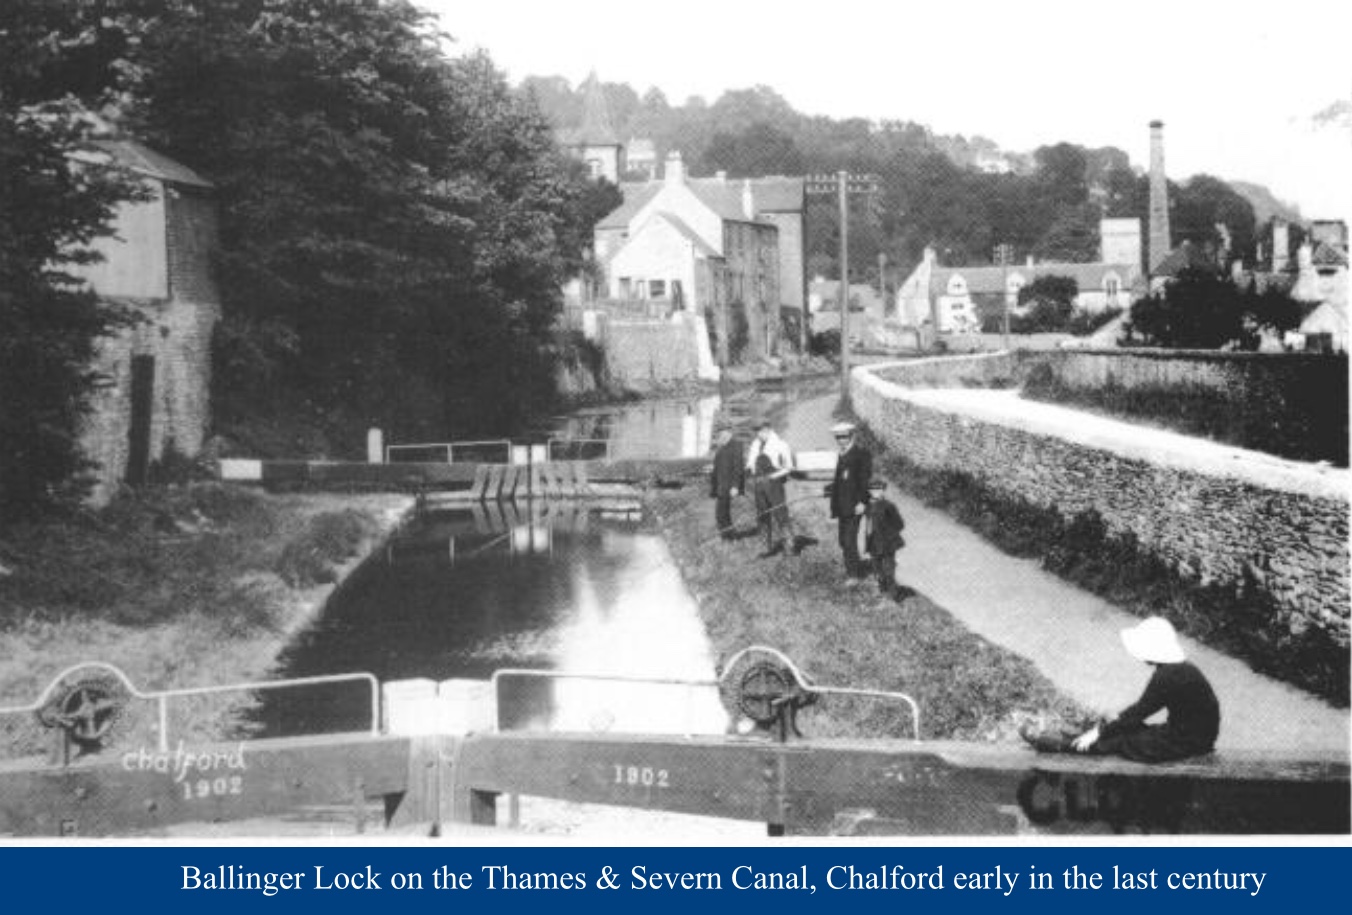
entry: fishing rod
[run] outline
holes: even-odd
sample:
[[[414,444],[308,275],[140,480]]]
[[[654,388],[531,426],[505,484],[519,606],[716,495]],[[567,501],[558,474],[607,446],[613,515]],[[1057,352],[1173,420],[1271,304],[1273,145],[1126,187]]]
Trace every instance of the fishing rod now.
[[[786,509],[791,506],[808,501],[815,501],[825,498],[821,493],[801,496],[771,507],[759,512],[753,512],[751,519],[756,524],[758,529],[762,518],[781,508]],[[696,542],[696,545],[702,547],[723,536],[722,531],[709,537],[704,538]],[[679,513],[674,517],[681,518],[697,509],[707,510],[706,506],[693,506]]]

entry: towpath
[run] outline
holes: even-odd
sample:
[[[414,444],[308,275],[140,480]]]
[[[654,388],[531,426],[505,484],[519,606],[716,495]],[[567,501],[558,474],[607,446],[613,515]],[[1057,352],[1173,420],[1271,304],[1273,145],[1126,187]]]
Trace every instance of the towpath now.
[[[898,579],[948,610],[974,632],[1031,660],[1058,687],[1086,706],[1111,715],[1136,699],[1148,678],[1150,669],[1125,654],[1118,632],[1139,618],[1043,570],[1036,561],[1009,556],[942,512],[927,507],[893,485],[888,491],[905,517],[907,546],[898,555]],[[1350,714],[1292,686],[1254,672],[1245,663],[1185,637],[1185,650],[1211,680],[1222,703],[1222,723],[1218,747],[1316,752],[1348,750]],[[795,450],[832,448],[830,428],[836,395],[814,397],[795,404],[788,413],[786,438]],[[834,536],[822,538],[824,546],[834,543]]]

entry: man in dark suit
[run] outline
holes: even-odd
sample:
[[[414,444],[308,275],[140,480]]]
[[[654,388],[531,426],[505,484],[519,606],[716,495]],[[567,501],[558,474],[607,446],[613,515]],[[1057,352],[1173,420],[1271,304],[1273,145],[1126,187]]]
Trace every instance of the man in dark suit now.
[[[872,457],[868,450],[856,441],[855,428],[851,423],[841,423],[831,428],[839,450],[834,479],[829,492],[831,517],[838,519],[839,542],[842,550],[847,575],[852,579],[862,579],[868,575],[868,568],[861,560],[858,547],[859,528],[870,498],[869,485],[872,474]]]
[[[711,477],[711,497],[715,499],[715,522],[722,540],[734,540],[734,530],[731,515],[731,499],[739,495],[745,489],[745,458],[742,443],[733,436],[731,430],[723,429],[718,433]]]

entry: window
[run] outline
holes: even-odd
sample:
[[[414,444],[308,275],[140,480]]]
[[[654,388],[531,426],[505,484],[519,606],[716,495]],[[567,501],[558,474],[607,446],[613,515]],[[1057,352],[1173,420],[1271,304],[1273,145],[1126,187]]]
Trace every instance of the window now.
[[[674,305],[679,308],[684,308],[685,304],[684,299],[684,294],[681,280],[673,280],[671,286],[671,292]]]
[[[653,280],[648,283],[649,289],[649,297],[654,299],[666,297],[666,285],[664,280]]]
[[[632,297],[632,279],[629,277],[619,277],[619,297],[622,299],[627,299]]]
[[[1116,302],[1120,292],[1120,278],[1114,274],[1109,274],[1105,276],[1103,283],[1105,294],[1109,302]]]
[[[954,275],[950,277],[947,286],[947,291],[950,296],[963,296],[967,295],[967,285],[964,278],[960,275]]]

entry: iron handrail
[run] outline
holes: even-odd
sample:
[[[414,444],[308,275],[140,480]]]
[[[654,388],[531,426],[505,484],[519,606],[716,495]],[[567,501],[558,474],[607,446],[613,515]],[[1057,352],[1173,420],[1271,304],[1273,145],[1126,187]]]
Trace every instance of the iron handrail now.
[[[604,450],[603,460],[609,460],[611,456],[611,440],[596,438],[579,438],[564,436],[552,436],[546,440],[546,454],[552,461],[555,445],[561,443],[580,445],[602,445]]]
[[[460,448],[491,446],[505,448],[509,459],[511,454],[512,442],[508,439],[492,439],[488,440],[471,440],[448,442],[410,443],[393,444],[385,446],[385,464],[392,463],[391,456],[396,451],[407,451],[421,449],[444,449],[446,454],[445,463],[454,463],[454,457],[455,449]]]
[[[913,740],[920,742],[920,714],[918,705],[910,695],[897,691],[819,685],[809,681],[798,666],[784,653],[770,646],[751,645],[735,653],[728,661],[724,668],[725,672],[733,670],[736,662],[751,652],[762,652],[772,655],[790,672],[799,688],[805,691],[823,694],[848,695],[897,700],[907,704],[911,712],[913,731]]]
[[[358,672],[309,676],[282,680],[252,681],[230,684],[143,691],[137,687],[122,669],[111,663],[100,661],[90,661],[71,665],[56,676],[34,702],[25,705],[0,707],[0,715],[31,713],[39,711],[50,701],[60,684],[75,672],[93,668],[111,673],[122,683],[132,698],[157,702],[159,733],[159,751],[168,753],[168,702],[170,698],[238,691],[254,691],[330,683],[363,681],[369,683],[371,695],[371,722],[369,730],[374,737],[380,734],[380,683],[370,672]]]
[[[917,702],[908,694],[897,691],[820,685],[809,681],[798,666],[782,652],[770,646],[751,645],[734,653],[723,667],[723,674],[713,679],[694,679],[667,677],[644,677],[631,675],[574,671],[556,671],[520,668],[502,668],[494,671],[490,678],[493,696],[496,700],[500,678],[504,676],[521,676],[548,679],[578,679],[625,683],[701,687],[721,687],[728,674],[742,657],[752,652],[763,652],[771,655],[787,669],[800,689],[810,693],[840,695],[848,695],[904,702],[910,709],[914,741],[921,742],[920,713]]]

